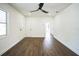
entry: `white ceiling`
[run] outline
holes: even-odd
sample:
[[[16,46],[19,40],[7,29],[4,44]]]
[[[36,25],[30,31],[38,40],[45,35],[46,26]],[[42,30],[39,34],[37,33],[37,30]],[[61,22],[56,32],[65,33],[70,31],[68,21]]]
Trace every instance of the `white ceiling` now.
[[[10,5],[17,9],[18,10],[26,16],[52,16],[50,15],[55,16],[56,15],[56,11],[59,11],[60,12],[66,8],[71,4],[69,3],[45,3],[42,9],[43,9],[49,12],[49,14],[46,14],[40,11],[35,12],[31,13],[29,12],[37,9],[38,9],[39,6],[37,5],[40,3],[11,3]]]

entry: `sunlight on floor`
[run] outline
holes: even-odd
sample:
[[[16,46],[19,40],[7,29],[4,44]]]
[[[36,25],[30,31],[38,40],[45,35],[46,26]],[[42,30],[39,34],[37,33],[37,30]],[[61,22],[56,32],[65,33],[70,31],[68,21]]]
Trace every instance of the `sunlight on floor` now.
[[[50,29],[50,24],[48,23],[46,23],[45,26],[46,31],[45,36],[44,43],[43,41],[43,46],[45,50],[49,50],[51,47],[53,42],[51,38]]]

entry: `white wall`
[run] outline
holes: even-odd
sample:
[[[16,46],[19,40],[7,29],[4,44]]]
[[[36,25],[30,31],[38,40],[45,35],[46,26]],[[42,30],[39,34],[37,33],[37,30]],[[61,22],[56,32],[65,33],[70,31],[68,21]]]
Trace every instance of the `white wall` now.
[[[24,38],[25,34],[25,17],[13,8],[7,4],[0,4],[0,9],[7,11],[8,14],[7,17],[8,15],[7,20],[7,31],[8,29],[7,33],[7,37],[3,38],[0,38],[0,55],[4,53],[6,51],[17,43],[22,39]],[[20,28],[23,28],[21,32],[20,29]]]
[[[30,17],[26,17],[26,37],[44,37],[45,35],[45,23],[48,22],[51,24],[53,23],[53,17],[48,17],[50,16],[47,17],[45,16],[43,17],[44,16],[40,17],[42,16],[36,17],[28,16]],[[52,28],[53,25],[49,26]]]
[[[73,51],[77,53],[79,56],[79,4],[73,4],[71,5],[63,11],[58,15],[55,17],[54,22],[54,36],[61,42],[68,47]]]

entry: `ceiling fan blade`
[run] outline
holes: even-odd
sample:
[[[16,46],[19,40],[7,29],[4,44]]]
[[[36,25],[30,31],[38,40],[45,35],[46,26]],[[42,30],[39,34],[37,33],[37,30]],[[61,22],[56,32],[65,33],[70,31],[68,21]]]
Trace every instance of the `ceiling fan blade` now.
[[[41,10],[42,12],[47,13],[48,13],[48,12],[42,9]]]
[[[37,10],[34,10],[30,12],[35,12],[39,10],[38,8]]]
[[[40,3],[39,6],[40,7],[36,10],[30,12],[35,12],[41,10],[39,9],[43,9],[42,8],[44,4],[45,3]]]

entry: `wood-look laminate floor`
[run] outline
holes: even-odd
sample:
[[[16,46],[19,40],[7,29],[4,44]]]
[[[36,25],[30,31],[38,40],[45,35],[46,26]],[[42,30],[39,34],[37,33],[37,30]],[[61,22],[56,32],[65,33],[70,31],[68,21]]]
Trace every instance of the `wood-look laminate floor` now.
[[[44,45],[45,44],[43,44],[45,39],[43,38],[24,38],[24,39],[12,48],[3,54],[2,56],[77,56],[77,54],[76,54],[62,44],[54,38],[52,38],[52,43],[53,43],[51,47],[49,48],[51,49],[47,48],[45,50]]]

